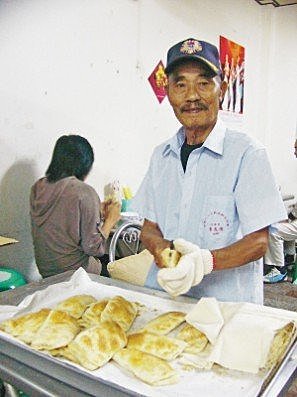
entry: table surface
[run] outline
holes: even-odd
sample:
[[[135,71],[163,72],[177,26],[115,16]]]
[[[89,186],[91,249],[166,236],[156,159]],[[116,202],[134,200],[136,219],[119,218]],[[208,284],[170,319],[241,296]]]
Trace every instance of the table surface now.
[[[13,384],[25,392],[32,396],[47,396],[52,397],[68,395],[72,397],[81,396],[93,396],[116,397],[131,395],[142,395],[130,392],[107,382],[103,382],[64,363],[57,365],[57,361],[41,353],[36,352],[29,348],[25,349],[18,346],[5,343],[0,337],[0,377],[7,382]],[[66,281],[72,276],[73,270],[38,281],[31,283],[13,290],[2,292],[0,294],[0,305],[18,305],[26,296],[40,290],[44,289],[50,285]],[[297,363],[295,360],[288,360],[285,366],[277,376],[277,381],[270,385],[269,397],[277,396],[290,385],[296,373]],[[171,299],[167,293],[133,285],[120,281],[92,274],[88,274],[92,280],[102,284],[114,286],[164,298]],[[182,296],[175,299],[180,302],[196,302],[196,300],[191,298]]]

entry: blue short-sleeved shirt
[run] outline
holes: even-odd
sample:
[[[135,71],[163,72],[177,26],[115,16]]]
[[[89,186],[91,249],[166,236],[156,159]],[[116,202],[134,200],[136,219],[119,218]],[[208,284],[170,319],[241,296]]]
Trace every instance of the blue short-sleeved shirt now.
[[[171,240],[181,237],[196,244],[201,248],[216,249],[228,246],[248,234],[285,219],[287,214],[274,178],[265,148],[258,142],[243,133],[227,129],[222,122],[218,121],[202,146],[196,149],[190,154],[185,173],[183,170],[180,158],[180,150],[185,138],[184,128],[180,129],[176,135],[157,147],[153,153],[148,171],[133,201],[133,208],[145,218],[158,224],[165,238]],[[237,268],[213,272],[205,277],[200,284],[192,288],[187,294],[194,297],[213,296],[222,301],[245,301],[263,303],[262,264],[258,261]],[[160,289],[156,279],[158,268],[153,263],[145,285],[149,287]]]

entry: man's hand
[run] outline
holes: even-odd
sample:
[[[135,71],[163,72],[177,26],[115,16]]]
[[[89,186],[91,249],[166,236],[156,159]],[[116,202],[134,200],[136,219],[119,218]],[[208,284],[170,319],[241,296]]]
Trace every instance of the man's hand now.
[[[177,296],[188,292],[190,288],[200,283],[205,275],[210,273],[213,268],[213,260],[211,252],[208,250],[200,249],[198,246],[186,241],[182,239],[178,239],[174,241],[174,248],[182,254],[181,258],[176,267],[172,268],[161,269],[158,273],[157,279],[162,288],[168,292],[171,296]]]

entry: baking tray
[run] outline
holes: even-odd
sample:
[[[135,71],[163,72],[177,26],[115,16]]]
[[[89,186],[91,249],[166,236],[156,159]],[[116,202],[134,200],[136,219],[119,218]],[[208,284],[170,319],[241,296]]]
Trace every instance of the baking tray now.
[[[125,387],[108,379],[103,379],[68,363],[34,350],[4,334],[0,334],[0,378],[12,383],[21,388],[32,396],[105,396],[137,396],[148,395],[143,392],[148,386],[146,385],[142,387],[141,381],[138,388],[130,389],[127,383]],[[295,340],[288,348],[286,353],[279,366],[269,373],[264,383],[262,379],[260,392],[254,393],[253,396],[277,396],[279,392],[286,386],[296,371],[297,363],[294,359],[297,349]],[[113,294],[119,292],[119,287],[110,286],[107,286]],[[132,293],[136,297],[139,292],[128,291],[122,288],[123,295]],[[145,298],[153,301],[156,297],[141,293]],[[156,390],[156,394],[148,394],[151,395],[164,395]],[[181,303],[175,302],[174,304],[178,307]],[[189,303],[193,304],[193,300],[189,300]],[[199,376],[197,373],[197,383]],[[227,396],[229,393],[223,393]],[[180,396],[181,394],[173,394]]]

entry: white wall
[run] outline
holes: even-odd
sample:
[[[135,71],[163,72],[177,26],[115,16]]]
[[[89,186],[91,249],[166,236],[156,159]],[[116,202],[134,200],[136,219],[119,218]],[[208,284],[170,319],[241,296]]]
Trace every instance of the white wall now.
[[[166,50],[176,42],[191,36],[218,44],[220,34],[246,47],[245,118],[245,131],[267,145],[275,173],[284,193],[297,192],[296,179],[296,160],[293,155],[293,144],[296,119],[296,68],[297,6],[276,9],[271,6],[260,6],[252,0],[0,0],[0,9],[0,139],[0,235],[9,235],[19,239],[19,244],[0,248],[0,263],[19,269],[31,280],[36,278],[30,231],[28,199],[30,187],[37,178],[43,175],[48,165],[55,141],[63,133],[78,133],[89,139],[95,150],[95,164],[88,181],[102,195],[104,185],[116,178],[136,190],[146,170],[153,147],[174,133],[178,125],[166,99],[160,106],[146,80],[160,59],[166,61]]]

